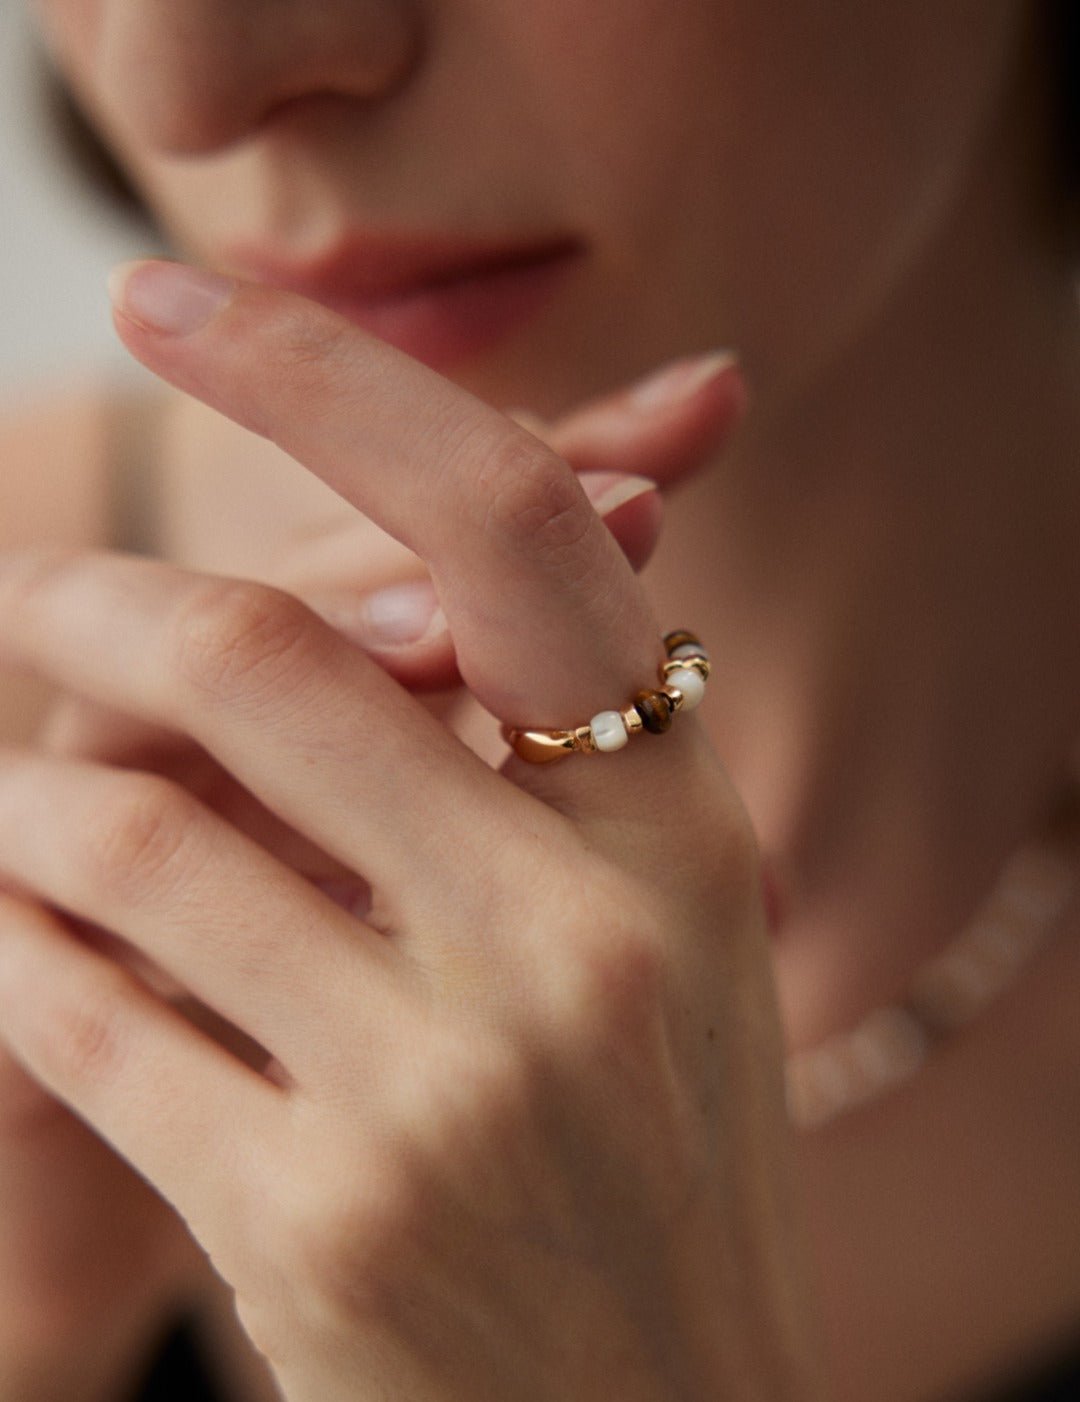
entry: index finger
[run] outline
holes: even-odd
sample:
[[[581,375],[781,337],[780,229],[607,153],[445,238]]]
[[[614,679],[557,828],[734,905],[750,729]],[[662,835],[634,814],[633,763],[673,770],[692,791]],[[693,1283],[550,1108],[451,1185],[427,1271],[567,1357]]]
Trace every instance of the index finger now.
[[[628,695],[655,672],[661,653],[657,626],[639,582],[566,463],[531,434],[446,379],[319,305],[290,294],[152,260],[120,268],[113,284],[119,333],[133,354],[162,377],[280,446],[427,562],[454,638],[462,677],[483,705],[510,725],[563,727]]]

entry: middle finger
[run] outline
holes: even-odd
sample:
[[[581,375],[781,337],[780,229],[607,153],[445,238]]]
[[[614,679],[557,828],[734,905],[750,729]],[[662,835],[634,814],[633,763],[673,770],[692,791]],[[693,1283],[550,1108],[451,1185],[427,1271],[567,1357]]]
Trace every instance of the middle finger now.
[[[427,909],[433,890],[454,891],[464,878],[457,835],[466,830],[482,846],[481,821],[497,833],[519,821],[524,807],[539,808],[480,762],[408,693],[298,601],[268,586],[210,578],[144,559],[102,554],[27,549],[0,554],[0,657],[6,665],[28,666],[68,690],[192,736],[271,811],[396,902],[396,914]]]

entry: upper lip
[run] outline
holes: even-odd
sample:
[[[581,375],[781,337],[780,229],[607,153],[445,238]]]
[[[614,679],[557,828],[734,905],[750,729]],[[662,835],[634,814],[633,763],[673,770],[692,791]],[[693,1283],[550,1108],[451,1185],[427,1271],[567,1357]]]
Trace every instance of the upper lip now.
[[[311,295],[322,293],[360,300],[391,298],[448,282],[554,259],[581,251],[581,240],[565,235],[534,238],[527,241],[462,239],[456,237],[356,232],[343,236],[322,252],[306,258],[291,257],[249,244],[235,248],[228,262],[245,275],[283,289]]]

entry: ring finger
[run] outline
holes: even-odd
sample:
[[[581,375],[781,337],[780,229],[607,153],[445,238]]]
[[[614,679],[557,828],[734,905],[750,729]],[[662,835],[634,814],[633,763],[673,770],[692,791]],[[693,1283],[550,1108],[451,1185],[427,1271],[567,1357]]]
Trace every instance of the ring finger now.
[[[55,915],[28,901],[0,893],[0,1025],[4,1045],[36,1080],[90,1123],[179,1208],[206,1242],[230,1240],[248,1210],[250,1173],[258,1166],[247,1157],[267,1142],[281,1116],[283,1092],[216,1045],[126,971],[72,937]]]
[[[384,939],[176,786],[156,776],[114,770],[106,766],[0,749],[0,874],[74,916],[122,936],[207,1005],[263,1046],[299,1081],[310,1084],[324,1071],[330,1052],[296,1015],[296,1007],[318,1007],[331,1025],[349,1024],[360,1042],[393,1021],[379,1015],[402,969]]]
[[[495,775],[379,667],[295,599],[265,586],[207,578],[152,561],[120,556],[30,550],[0,554],[0,656],[7,665],[31,667],[65,689],[191,736],[276,815],[394,901],[394,916],[434,915],[468,882],[457,845],[446,836],[467,829],[478,844],[520,822],[531,801]]]

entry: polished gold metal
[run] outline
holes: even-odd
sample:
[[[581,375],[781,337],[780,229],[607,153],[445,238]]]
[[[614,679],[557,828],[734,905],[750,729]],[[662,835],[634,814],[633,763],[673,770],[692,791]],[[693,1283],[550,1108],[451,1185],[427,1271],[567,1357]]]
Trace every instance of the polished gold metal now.
[[[631,737],[635,734],[644,730],[644,722],[635,705],[631,704],[619,713]]]
[[[558,730],[522,729],[503,725],[502,734],[515,753],[528,763],[543,764],[554,762],[572,753],[593,754],[599,752],[589,724],[569,729]],[[677,646],[703,647],[696,636],[685,630],[677,630],[665,635],[664,642],[667,659],[658,667],[659,692],[669,700],[673,716],[684,707],[684,692],[669,682],[668,677],[681,669],[693,670],[707,683],[711,669],[706,654],[671,659],[670,654]],[[630,739],[649,732],[633,701],[618,712]]]
[[[510,746],[520,758],[534,764],[549,763],[562,758],[579,747],[575,732],[557,731],[525,731],[509,728],[503,732]]]
[[[708,681],[711,669],[708,658],[704,656],[689,656],[691,657],[672,659],[662,664],[661,671],[665,679],[673,672],[682,669],[692,670],[698,673],[704,681]]]
[[[574,732],[577,743],[577,749],[583,753],[598,753],[590,725],[585,725],[577,728]]]

